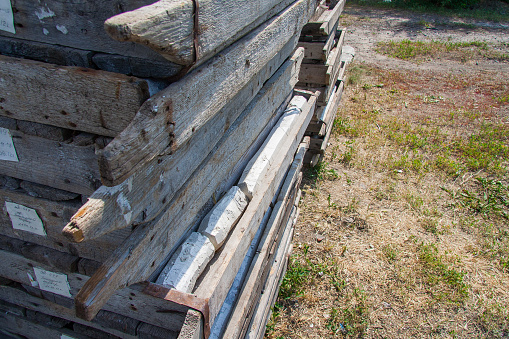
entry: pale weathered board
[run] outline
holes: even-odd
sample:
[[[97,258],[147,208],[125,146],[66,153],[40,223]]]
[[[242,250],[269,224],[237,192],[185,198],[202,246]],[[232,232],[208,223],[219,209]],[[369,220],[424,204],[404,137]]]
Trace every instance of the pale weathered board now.
[[[265,178],[266,182],[266,188],[257,191],[236,227],[232,232],[228,241],[214,259],[207,270],[200,279],[194,292],[197,297],[209,299],[210,316],[213,320],[218,313],[239,268],[245,256],[262,218],[274,195],[292,160],[296,150],[304,134],[305,129],[311,118],[316,102],[316,96],[311,96],[305,105],[295,121],[295,125],[288,137],[286,143],[281,146],[279,155],[272,164]]]
[[[59,202],[33,197],[16,190],[0,189],[0,234],[10,237],[34,243],[58,250],[98,261],[103,261],[110,256],[116,246],[119,246],[122,242],[130,233],[130,229],[120,230],[85,244],[80,244],[70,243],[61,233],[62,229],[78,209],[81,204],[79,201],[67,201]],[[35,210],[43,225],[47,236],[42,236],[32,233],[26,231],[13,229],[13,227],[5,206],[5,202],[12,202]]]
[[[294,0],[263,0],[259,1],[243,0],[202,0],[198,2],[190,0],[161,0],[151,5],[146,6],[131,12],[120,14],[106,21],[105,28],[112,37],[120,41],[129,41],[138,43],[148,46],[169,60],[182,65],[191,65],[197,62],[203,62],[288,6]]]
[[[291,170],[297,168],[302,162],[307,146],[308,145],[302,144],[298,147],[297,155],[290,168],[283,185],[286,189],[278,194],[278,198],[281,198],[275,206],[265,230],[254,258],[253,259],[237,302],[223,336],[226,338],[238,338],[243,337],[248,328],[249,323],[253,308],[256,308],[256,301],[260,293],[266,277],[269,273],[269,268],[275,251],[273,247],[277,248],[280,240],[288,223],[297,193],[299,183],[297,180],[298,176]]]
[[[91,195],[100,185],[100,174],[94,145],[86,146],[78,146],[25,134],[19,131],[10,130],[10,132],[19,161],[0,161],[0,173],[9,176],[80,194]]]
[[[171,155],[165,155],[151,161],[144,168],[137,172],[125,182],[115,187],[102,187],[93,194],[64,230],[64,234],[74,241],[80,241],[97,237],[113,230],[128,227],[142,213],[144,222],[152,220],[170,203],[174,195],[206,157],[215,145],[226,132],[231,124],[259,91],[262,86],[281,65],[293,49],[294,44],[290,41],[259,73],[227,104],[201,129],[186,144]],[[275,76],[278,81],[269,81],[267,86],[269,93],[289,93],[296,82],[298,71],[302,57],[296,57],[284,64]]]
[[[93,51],[130,56],[161,61],[166,61],[163,57],[144,46],[132,43],[121,43],[110,38],[104,30],[104,22],[109,18],[125,11],[130,11],[154,3],[156,0],[118,0],[113,3],[108,1],[83,1],[61,0],[47,0],[43,2],[28,0],[11,0],[16,34],[0,30],[0,35],[15,38]]]
[[[91,319],[116,289],[122,286],[147,279],[158,267],[161,261],[169,255],[174,247],[182,240],[193,225],[201,220],[208,211],[203,209],[222,182],[230,180],[223,175],[229,172],[242,157],[270,119],[279,105],[279,101],[284,101],[286,94],[277,92],[273,95],[267,95],[264,90],[257,99],[253,100],[216,145],[205,160],[176,195],[168,209],[149,224],[140,225],[133,232],[130,238],[126,240],[93,276],[76,297],[76,305],[78,314],[82,317]],[[277,80],[278,76],[274,76],[266,90],[270,88]],[[302,59],[303,51],[298,51],[298,59]]]
[[[103,309],[123,316],[175,331],[180,330],[184,321],[188,307],[148,295],[142,292],[144,285],[136,285],[129,288],[121,289],[116,291],[110,300],[105,304]],[[86,325],[93,326],[85,320],[78,318],[72,306],[72,299],[48,292],[44,292],[48,297],[52,295],[68,302],[71,308],[60,305],[54,302],[36,297],[17,289],[6,286],[0,286],[0,299],[14,304]],[[25,285],[32,286],[28,273],[35,278],[33,268],[36,267],[56,273],[51,267],[40,262],[28,259],[23,256],[0,250],[0,255],[3,259],[0,263],[0,275],[7,278]],[[76,273],[66,274],[69,287],[69,291],[72,296],[76,295],[82,286],[88,281],[89,277]],[[104,327],[96,323],[99,326]]]
[[[306,24],[302,31],[302,34],[307,35],[319,35],[328,36],[332,32],[338,21],[339,17],[343,10],[346,0],[341,0],[341,3],[339,3],[332,9],[325,11],[321,14],[319,18]]]
[[[278,294],[280,284],[285,274],[288,262],[288,257],[291,252],[291,242],[293,235],[294,220],[289,219],[282,237],[281,242],[274,257],[274,261],[264,286],[263,291],[257,303],[251,319],[251,323],[245,336],[246,339],[262,339],[266,331],[266,327],[272,307]]]
[[[306,51],[305,54],[305,64],[309,60],[327,61],[328,58],[334,44],[335,34],[330,34],[325,41],[314,41],[313,37],[310,39],[306,39],[302,38],[299,40],[298,47],[304,47]],[[335,26],[334,32],[336,28]],[[305,41],[310,40],[312,41]]]
[[[107,136],[115,136],[129,124],[144,101],[149,98],[148,84],[145,80],[114,73],[77,67],[57,66],[36,61],[0,56],[0,77],[5,80],[0,83],[0,115],[21,120],[32,121],[45,124]]]
[[[169,86],[145,102],[130,125],[103,150],[100,159],[100,168],[102,173],[112,174],[102,179],[107,185],[116,185],[123,181],[152,159],[165,152],[173,152],[180,148],[250,81],[250,79],[268,63],[286,43],[296,36],[313,11],[314,0],[298,0],[275,18],[265,23],[187,75],[179,81]]]
[[[328,58],[325,64],[307,64],[303,63],[299,77],[299,81],[307,83],[329,86],[334,86],[335,82],[338,77],[341,64],[340,58],[346,30],[343,29],[339,39],[338,39],[337,43],[330,53]]]

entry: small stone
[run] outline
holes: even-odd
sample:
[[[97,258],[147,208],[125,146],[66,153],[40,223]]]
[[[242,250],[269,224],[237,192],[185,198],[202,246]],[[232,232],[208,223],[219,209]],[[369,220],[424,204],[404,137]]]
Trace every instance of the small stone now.
[[[325,238],[325,236],[318,234],[317,233],[316,238],[317,242],[320,242],[324,240]]]

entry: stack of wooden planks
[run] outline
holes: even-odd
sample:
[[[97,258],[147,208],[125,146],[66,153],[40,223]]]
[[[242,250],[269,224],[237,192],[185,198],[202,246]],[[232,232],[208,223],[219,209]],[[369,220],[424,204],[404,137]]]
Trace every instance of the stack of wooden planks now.
[[[298,209],[300,170],[312,139],[303,137],[322,94],[314,90],[294,91],[306,52],[303,48],[296,49],[301,30],[311,17],[323,12],[315,0],[181,0],[125,0],[116,2],[11,0],[0,2],[0,206],[0,309],[0,327],[3,334],[29,337],[116,338],[154,338],[261,337],[286,264]]]
[[[346,66],[346,62],[342,60],[342,52],[346,29],[338,27],[339,19],[345,4],[345,0],[328,3],[324,1],[309,22],[303,29],[297,46],[305,48],[305,54],[297,87],[306,90],[317,90],[321,92],[316,113],[306,132],[311,139],[305,162],[314,166],[321,160],[327,146],[338,107],[340,102],[344,84],[343,79]]]

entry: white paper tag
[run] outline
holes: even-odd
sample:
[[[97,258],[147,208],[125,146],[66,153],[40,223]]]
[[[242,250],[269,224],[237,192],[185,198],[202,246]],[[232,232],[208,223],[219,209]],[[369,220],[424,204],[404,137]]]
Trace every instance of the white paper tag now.
[[[46,232],[43,225],[42,221],[35,210],[22,205],[6,201],[5,204],[8,213],[13,227],[15,229],[26,231],[32,233],[43,236],[46,236]]]
[[[72,297],[70,291],[70,287],[68,282],[67,275],[59,273],[51,272],[40,268],[34,267],[34,271],[37,281],[39,285],[40,289],[67,297]]]
[[[0,0],[0,30],[2,30],[15,34],[15,30],[14,23],[12,7],[10,0]]]
[[[0,160],[4,160],[17,162],[19,161],[13,142],[9,129],[3,128],[0,127]]]

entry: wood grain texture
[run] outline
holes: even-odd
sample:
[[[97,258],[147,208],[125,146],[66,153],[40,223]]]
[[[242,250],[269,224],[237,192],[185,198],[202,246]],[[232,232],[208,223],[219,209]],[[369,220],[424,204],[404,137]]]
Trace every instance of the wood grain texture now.
[[[94,145],[86,146],[77,146],[61,142],[54,141],[25,134],[19,131],[14,131],[10,131],[19,161],[20,162],[6,161],[0,161],[0,173],[17,178],[80,194],[91,195],[100,185],[100,177]]]
[[[114,187],[102,187],[95,192],[71,220],[64,230],[64,234],[73,241],[82,241],[88,239],[92,239],[117,229],[125,228],[137,220],[139,215],[143,215],[143,222],[149,221],[156,217],[170,202],[177,191],[185,182],[226,132],[231,124],[260,90],[265,82],[277,71],[295,46],[292,39],[263,69],[252,78],[250,82],[201,129],[182,147],[172,154],[162,156],[152,160],[144,167],[123,183]],[[278,83],[270,89],[273,93],[277,90],[289,93],[295,81],[299,67],[301,58],[295,58],[291,65],[287,64],[283,66],[285,71],[279,73]]]
[[[109,18],[125,11],[130,11],[154,3],[156,0],[117,0],[113,3],[105,1],[48,0],[43,2],[36,2],[29,0],[11,0],[14,16],[16,34],[0,31],[1,36],[9,37],[93,51],[130,56],[155,60],[166,60],[158,54],[144,46],[132,43],[121,43],[110,38],[103,29],[103,22]]]
[[[130,125],[103,150],[100,159],[101,172],[112,174],[102,179],[108,185],[116,185],[123,181],[149,161],[164,152],[173,152],[184,145],[190,138],[246,85],[254,75],[262,69],[286,43],[296,36],[311,14],[313,7],[313,0],[299,0],[276,17],[265,23],[187,75],[179,81],[169,86],[145,102]]]
[[[263,292],[260,297],[253,312],[250,325],[245,336],[246,339],[262,339],[266,331],[266,325],[270,317],[271,309],[273,307],[278,294],[280,284],[285,274],[288,262],[288,257],[291,252],[291,242],[293,235],[293,230],[294,224],[292,219],[288,219],[279,247],[277,249],[271,269],[263,288]]]
[[[145,280],[156,270],[160,263],[185,236],[192,226],[201,220],[209,210],[203,210],[218,186],[230,178],[225,178],[224,174],[229,172],[242,157],[270,119],[279,105],[279,101],[283,101],[287,94],[277,91],[272,95],[265,94],[274,85],[284,69],[280,69],[267,84],[266,90],[262,90],[232,125],[202,164],[178,192],[168,209],[149,224],[141,225],[136,228],[130,238],[120,247],[114,253],[94,275],[75,298],[79,316],[91,319],[117,288],[136,282]],[[289,61],[287,65],[294,67],[297,61],[301,60],[303,53],[302,49],[297,60]],[[207,185],[202,184],[207,181]]]
[[[63,66],[75,66],[96,69],[144,78],[155,78],[164,79],[176,76],[184,67],[165,60],[153,60],[116,54],[107,54],[50,44],[0,36],[0,54],[11,57],[23,58]]]
[[[188,308],[171,302],[144,294],[142,285],[137,285],[116,291],[110,300],[104,305],[103,310],[160,327],[175,331],[179,331],[184,321]],[[88,321],[78,318],[72,306],[72,300],[49,292],[43,292],[49,296],[53,295],[68,300],[69,307],[60,305],[54,302],[36,297],[19,290],[5,286],[0,286],[0,299],[21,306],[86,325],[92,326]],[[31,286],[27,272],[34,276],[32,267],[37,267],[54,272],[51,267],[43,263],[25,258],[19,255],[4,251],[0,251],[0,256],[5,259],[0,262],[0,275],[20,283]],[[66,274],[72,296],[76,295],[82,286],[88,281],[89,277],[76,273]],[[101,325],[101,329],[106,328]],[[97,322],[93,323],[100,326]]]
[[[311,118],[316,102],[316,96],[311,96],[295,122],[295,126],[287,139],[287,143],[282,146],[276,161],[274,161],[265,178],[266,182],[266,189],[257,191],[236,227],[232,232],[228,241],[214,259],[207,270],[200,279],[194,292],[199,297],[209,298],[210,315],[212,320],[217,315],[243,259],[254,236],[257,228],[279,185],[293,159],[295,152],[304,134],[305,129]]]
[[[203,62],[267,20],[293,2],[293,0],[264,0],[260,1],[240,0],[235,1],[227,0],[199,0],[197,9],[193,0],[161,0],[151,5],[129,12],[123,13],[109,19],[105,23],[105,29],[115,40],[135,42],[149,47],[167,59],[182,65],[190,65]]]
[[[274,255],[287,226],[294,203],[299,183],[297,180],[298,176],[291,170],[300,166],[302,162],[307,146],[308,145],[300,144],[296,156],[284,181],[283,187],[286,187],[285,191],[281,191],[278,195],[279,199],[274,208],[250,267],[236,304],[223,335],[226,338],[240,338],[244,336],[247,331],[250,320],[265,281],[270,272],[270,268]]]
[[[62,229],[81,205],[81,201],[67,201],[59,202],[33,197],[23,193],[18,190],[0,189],[0,234],[13,238],[23,240],[82,257],[91,259],[102,262],[111,255],[115,247],[120,245],[125,238],[130,234],[131,229],[120,230],[85,244],[80,244],[70,243],[61,233]],[[41,220],[44,226],[47,236],[42,236],[24,231],[13,229],[11,221],[5,207],[5,201],[19,204],[34,209]]]
[[[40,123],[107,136],[115,136],[125,128],[132,120],[141,104],[149,97],[148,86],[144,80],[119,74],[76,67],[56,66],[40,62],[15,58],[0,56],[0,77],[4,79],[0,84],[1,98],[0,115],[21,120],[32,121]]]

